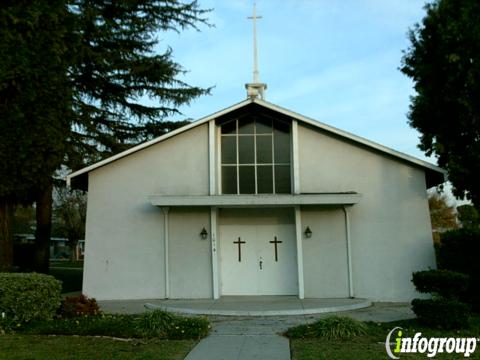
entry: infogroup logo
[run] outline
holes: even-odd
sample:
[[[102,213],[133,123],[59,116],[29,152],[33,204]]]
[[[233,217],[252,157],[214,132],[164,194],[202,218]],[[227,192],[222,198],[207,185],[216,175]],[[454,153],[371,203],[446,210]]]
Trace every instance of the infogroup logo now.
[[[418,332],[413,337],[403,337],[402,327],[396,327],[387,334],[385,344],[386,352],[391,359],[399,359],[399,355],[403,353],[427,353],[427,357],[431,358],[436,356],[439,353],[450,353],[463,354],[464,357],[469,357],[475,350],[479,339],[473,337],[471,338],[446,338],[432,337],[430,338],[422,337],[422,333]],[[397,331],[395,341],[391,342],[392,335]]]

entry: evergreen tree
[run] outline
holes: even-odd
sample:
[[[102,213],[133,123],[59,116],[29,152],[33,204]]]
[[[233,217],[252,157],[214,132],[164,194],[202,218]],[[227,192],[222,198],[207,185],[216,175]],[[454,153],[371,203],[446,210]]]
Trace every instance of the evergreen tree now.
[[[480,205],[480,41],[480,0],[436,0],[426,6],[426,14],[421,24],[416,26],[410,33],[410,46],[403,59],[402,71],[414,81],[416,94],[412,97],[409,116],[410,125],[421,133],[420,148],[428,155],[437,155],[439,165],[447,169],[449,179],[453,185],[454,195],[462,198],[466,195],[478,209]]]
[[[119,0],[115,1],[95,0],[72,0],[71,11],[75,14],[79,41],[73,50],[77,55],[76,61],[70,72],[74,97],[75,120],[69,138],[68,155],[66,165],[74,170],[85,165],[85,161],[91,162],[123,150],[127,147],[163,133],[184,123],[179,124],[159,121],[178,113],[177,108],[202,95],[209,93],[209,89],[190,86],[178,79],[184,72],[183,68],[172,60],[172,50],[168,47],[164,53],[158,53],[158,42],[159,31],[179,31],[189,27],[197,29],[196,23],[206,24],[204,17],[207,11],[200,9],[196,1],[186,2],[175,0],[154,1],[150,0]],[[141,102],[142,98],[154,100],[157,105],[146,105]]]
[[[10,160],[1,168],[0,199],[0,260],[7,270],[11,264],[11,237],[9,218],[14,205],[21,198],[36,201],[36,229],[37,253],[35,267],[37,271],[48,272],[48,247],[51,231],[53,175],[61,164],[73,170],[125,149],[133,144],[164,133],[181,124],[161,121],[174,114],[178,114],[178,107],[202,95],[210,93],[208,89],[190,86],[179,79],[184,69],[172,59],[172,51],[169,47],[162,53],[158,53],[159,31],[178,31],[207,23],[204,17],[208,11],[200,9],[196,1],[183,2],[176,0],[86,0],[40,1],[8,1],[2,3],[0,25],[2,54],[8,54],[7,58],[0,60],[0,101],[1,133],[0,158]],[[15,146],[24,140],[30,153],[15,153]],[[34,23],[25,37],[20,25],[29,21]],[[154,100],[157,105],[145,105],[142,101],[145,97]],[[65,28],[48,24],[49,19],[55,19]],[[50,71],[50,61],[54,64],[57,59],[59,64]],[[12,95],[9,86],[17,89],[16,97]],[[17,42],[21,42],[21,51],[16,51]],[[29,11],[35,22],[23,13]],[[61,85],[49,85],[61,80]]]
[[[480,228],[480,213],[475,207],[471,205],[466,204],[457,207],[458,215],[459,220],[463,228],[468,228],[472,229],[476,228]]]
[[[65,135],[69,132],[72,106],[70,84],[67,74],[67,69],[70,62],[68,46],[70,32],[71,17],[63,0],[42,1],[4,0],[0,6],[0,247],[0,271],[7,271],[11,269],[13,256],[12,221],[16,204],[31,202],[44,188],[49,186],[51,176],[63,161],[67,145]]]
[[[76,58],[69,72],[74,98],[73,109],[75,114],[72,127],[67,139],[68,143],[65,165],[74,170],[126,149],[131,146],[181,126],[187,122],[162,121],[171,115],[179,114],[178,107],[204,94],[208,94],[210,90],[188,85],[178,78],[184,73],[183,67],[172,60],[172,51],[169,47],[165,52],[158,54],[159,31],[179,31],[190,27],[197,29],[196,23],[207,24],[204,15],[209,11],[200,9],[197,1],[185,2],[174,0],[70,0],[69,8],[75,19],[77,37],[71,49]],[[36,221],[45,219],[47,228],[51,218],[51,189],[48,189],[47,202],[37,204],[37,214],[47,213]],[[48,268],[48,254],[40,251],[37,269],[44,271]],[[49,233],[37,238],[38,245],[48,241]],[[159,105],[144,105],[142,98],[153,100]]]

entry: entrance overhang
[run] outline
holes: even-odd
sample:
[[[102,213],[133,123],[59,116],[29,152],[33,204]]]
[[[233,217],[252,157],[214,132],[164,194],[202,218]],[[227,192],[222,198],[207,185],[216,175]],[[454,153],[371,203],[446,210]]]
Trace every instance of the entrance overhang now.
[[[361,194],[354,192],[346,192],[344,193],[326,193],[304,194],[288,194],[266,195],[196,195],[192,196],[174,195],[150,195],[149,200],[152,205],[161,207],[182,206],[188,207],[197,206],[236,207],[276,207],[280,206],[284,207],[312,205],[353,205],[359,202],[361,198]]]
[[[322,206],[336,208],[343,208],[345,215],[345,221],[348,263],[348,294],[349,298],[354,298],[353,285],[353,277],[351,256],[351,240],[348,208],[360,202],[362,195],[355,192],[342,192],[340,193],[314,193],[292,194],[237,195],[152,195],[148,198],[151,205],[159,207],[164,210],[173,207],[210,207],[210,232],[212,271],[213,299],[219,299],[221,292],[219,272],[220,260],[218,254],[218,243],[219,239],[218,226],[218,210],[222,208],[293,208],[295,215],[295,234],[297,259],[298,297],[301,301],[305,296],[304,288],[303,257],[302,241],[303,237],[303,228],[301,210],[303,207],[316,206]],[[168,244],[168,225],[165,225],[166,240],[165,249]],[[168,211],[164,211],[165,221],[167,222]]]

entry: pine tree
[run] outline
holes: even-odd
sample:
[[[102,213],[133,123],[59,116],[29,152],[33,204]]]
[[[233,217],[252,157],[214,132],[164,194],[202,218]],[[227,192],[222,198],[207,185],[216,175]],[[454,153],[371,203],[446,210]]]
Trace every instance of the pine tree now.
[[[74,50],[78,55],[75,63],[70,72],[74,97],[75,120],[69,139],[68,157],[66,164],[70,169],[76,169],[85,165],[85,160],[90,162],[123,150],[133,143],[137,143],[162,134],[178,124],[160,121],[178,113],[178,107],[202,95],[210,93],[208,89],[190,86],[178,79],[184,72],[183,68],[172,60],[172,51],[169,47],[164,53],[158,54],[158,41],[159,31],[179,31],[189,27],[197,29],[196,23],[206,24],[204,17],[206,10],[200,10],[196,1],[184,2],[173,0],[154,1],[148,0],[119,0],[115,1],[89,0],[74,0],[71,5],[72,13],[76,16],[79,38]],[[142,98],[148,98],[157,102],[158,106],[146,105],[141,102]]]
[[[184,73],[183,67],[172,60],[172,52],[170,48],[161,54],[157,53],[159,31],[178,31],[191,27],[197,29],[196,24],[207,24],[204,16],[208,10],[200,10],[196,1],[188,2],[173,0],[154,1],[150,0],[72,0],[69,4],[71,15],[75,17],[75,31],[70,47],[74,61],[68,72],[73,95],[73,108],[74,116],[71,129],[67,137],[67,149],[64,165],[74,170],[119,152],[133,145],[159,135],[185,124],[186,122],[163,121],[170,116],[179,113],[178,107],[204,94],[208,94],[210,90],[187,85],[178,78]],[[48,271],[48,243],[50,236],[52,209],[52,188],[45,188],[37,202],[37,243],[36,270],[44,272]],[[151,106],[142,103],[142,97],[153,100],[159,105]]]
[[[162,121],[174,114],[178,114],[178,107],[202,95],[209,93],[209,89],[190,86],[179,79],[185,70],[173,60],[171,48],[158,54],[158,36],[161,31],[180,31],[187,28],[197,28],[197,24],[207,24],[205,17],[208,11],[200,9],[197,1],[97,0],[38,0],[34,1],[3,1],[0,8],[0,118],[0,270],[9,270],[12,261],[11,218],[16,203],[36,201],[36,231],[37,253],[35,267],[37,271],[48,272],[48,247],[51,229],[53,177],[61,165],[74,170],[176,127],[178,123]],[[151,107],[141,102],[146,97],[159,104]]]
[[[70,62],[67,45],[70,28],[70,15],[64,2],[60,0],[7,1],[2,1],[0,8],[0,247],[0,271],[8,271],[12,268],[13,249],[11,229],[14,209],[17,204],[31,202],[39,192],[49,184],[52,174],[62,163],[67,145],[65,135],[69,132],[72,106],[70,84],[66,71]]]

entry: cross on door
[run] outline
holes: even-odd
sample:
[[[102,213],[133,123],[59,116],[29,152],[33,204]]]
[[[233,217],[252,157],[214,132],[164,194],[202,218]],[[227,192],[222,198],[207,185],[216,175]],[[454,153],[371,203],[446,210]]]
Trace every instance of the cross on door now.
[[[270,243],[274,244],[275,256],[275,261],[278,262],[278,253],[277,244],[283,243],[281,242],[283,241],[278,241],[276,235],[274,238],[274,241],[270,241]]]
[[[246,243],[245,241],[241,241],[241,239],[242,238],[238,237],[238,241],[235,241],[232,243],[237,244],[238,244],[238,261],[241,262],[241,244],[245,244]]]

